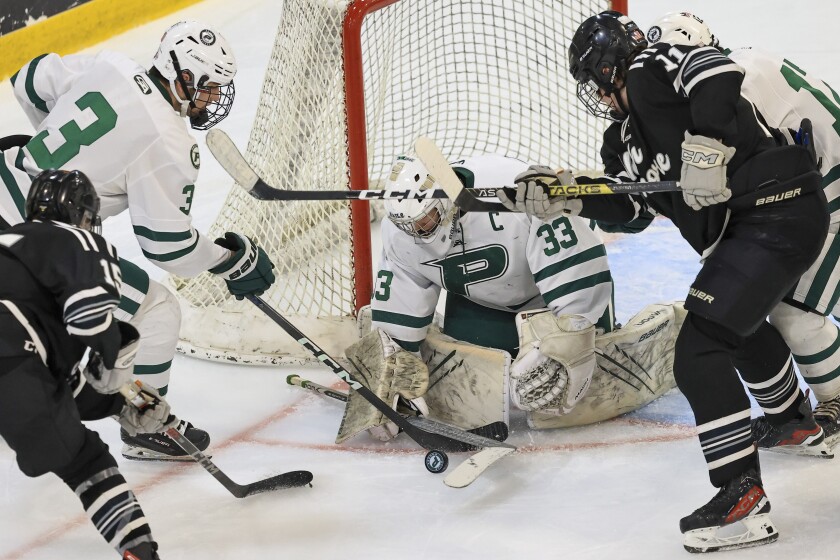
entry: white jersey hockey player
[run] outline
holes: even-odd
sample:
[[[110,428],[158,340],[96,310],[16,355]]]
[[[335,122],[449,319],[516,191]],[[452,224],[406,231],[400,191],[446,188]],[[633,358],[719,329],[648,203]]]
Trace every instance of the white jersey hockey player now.
[[[617,343],[613,311],[613,284],[604,245],[590,220],[563,216],[546,223],[519,213],[462,213],[447,199],[386,201],[387,216],[382,223],[382,252],[371,303],[372,332],[345,352],[365,382],[385,401],[396,404],[399,396],[411,401],[423,412],[469,429],[507,418],[507,393],[518,408],[526,410],[533,427],[559,427],[602,420],[641,407],[674,385],[669,365],[656,364],[657,377],[645,387],[623,381],[596,367],[596,337],[606,346]],[[498,155],[480,155],[452,163],[453,170],[467,188],[508,184],[529,165],[519,160]],[[340,442],[365,429],[383,440],[395,435],[395,427],[363,400],[352,394],[337,438]],[[395,162],[386,189],[435,188],[435,181],[420,161],[401,155]],[[678,320],[671,305],[645,311],[664,332],[657,343],[671,335]],[[432,325],[441,292],[446,293],[442,330]],[[621,340],[622,345],[652,329],[636,330]],[[515,356],[508,385],[505,372],[511,356]],[[618,378],[633,377],[626,368]]]
[[[165,270],[185,277],[209,270],[225,279],[231,292],[240,297],[248,293],[260,294],[274,281],[271,262],[250,238],[230,232],[214,242],[194,229],[190,218],[200,164],[198,145],[185,126],[183,117],[189,117],[192,127],[201,131],[214,125],[229,113],[233,99],[236,62],[228,42],[213,28],[194,22],[180,22],[165,32],[150,71],[120,53],[105,51],[93,56],[47,54],[33,59],[11,78],[15,94],[36,132],[22,147],[6,149],[0,156],[0,227],[22,222],[24,201],[33,176],[45,168],[79,168],[91,179],[101,200],[101,215],[106,218],[128,210],[135,235],[145,257]],[[125,285],[116,318],[134,324],[141,333],[141,346],[136,359],[135,373],[165,394],[177,342],[180,320],[179,304],[172,293],[131,262],[120,260]],[[164,436],[152,435],[134,439],[124,433],[125,455],[134,458],[189,458]],[[202,450],[210,443],[208,434],[185,422],[179,428]]]
[[[659,17],[647,31],[650,44],[660,41],[676,44],[713,46],[719,48],[745,71],[741,93],[752,102],[769,127],[797,131],[803,118],[809,118],[813,127],[813,145],[821,163],[822,185],[829,204],[830,229],[819,257],[782,302],[771,312],[770,321],[780,332],[791,349],[800,372],[813,391],[819,402],[813,414],[825,431],[827,443],[833,447],[840,439],[840,331],[827,315],[840,315],[840,237],[840,135],[835,126],[840,109],[840,97],[828,84],[814,77],[787,59],[754,48],[723,49],[706,24],[695,15],[685,12],[675,12]],[[768,432],[769,426],[762,418],[755,424],[760,433]],[[774,434],[768,433],[761,446],[772,440]]]

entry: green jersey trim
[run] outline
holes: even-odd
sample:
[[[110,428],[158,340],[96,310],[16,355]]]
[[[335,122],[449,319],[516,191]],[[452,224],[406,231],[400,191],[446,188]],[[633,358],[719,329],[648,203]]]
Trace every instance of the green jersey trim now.
[[[535,282],[539,283],[570,268],[601,257],[606,257],[605,247],[602,244],[591,248],[552,264],[542,269],[533,275]]]
[[[38,94],[34,86],[34,74],[39,63],[47,54],[45,53],[33,59],[29,64],[25,81],[25,89],[30,101],[35,107],[45,113],[49,113],[46,103]]]
[[[431,324],[434,316],[434,314],[423,317],[417,317],[393,312],[378,310],[372,310],[372,321],[377,322],[388,323],[413,328],[422,328]]]
[[[9,168],[6,166],[4,158],[0,157],[0,179],[6,186],[21,216],[25,216],[25,198],[22,193]]]
[[[188,247],[181,250],[160,254],[154,254],[142,249],[143,254],[150,260],[165,262],[176,260],[185,256],[192,252],[196,247],[199,241],[199,236],[197,235],[194,243]]]
[[[612,282],[610,271],[604,271],[569,282],[551,290],[543,295],[547,305],[554,301],[563,297],[582,290],[592,288],[599,284]]]
[[[143,226],[132,226],[135,234],[156,242],[175,242],[184,241],[190,239],[193,234],[192,230],[177,232],[161,232],[153,230]]]

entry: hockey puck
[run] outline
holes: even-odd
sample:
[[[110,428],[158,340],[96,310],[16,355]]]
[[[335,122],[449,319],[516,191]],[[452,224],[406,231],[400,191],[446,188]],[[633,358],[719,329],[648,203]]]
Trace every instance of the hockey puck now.
[[[448,457],[444,451],[432,450],[426,454],[424,463],[427,470],[432,473],[437,474],[444,472],[448,466]]]

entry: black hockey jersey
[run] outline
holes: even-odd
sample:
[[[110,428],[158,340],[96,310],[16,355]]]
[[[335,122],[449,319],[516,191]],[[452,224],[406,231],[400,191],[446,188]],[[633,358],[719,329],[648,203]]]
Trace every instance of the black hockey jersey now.
[[[646,181],[679,180],[681,173],[681,148],[685,132],[721,139],[724,144],[737,148],[726,170],[730,177],[748,159],[761,152],[781,144],[780,133],[763,125],[752,104],[739,94],[744,70],[714,48],[681,46],[659,43],[639,54],[630,67],[627,77],[627,90],[630,108],[629,115],[624,121],[612,125],[605,131],[601,154],[606,174],[618,181]],[[672,219],[684,237],[698,253],[703,253],[720,235],[725,224],[727,209],[725,204],[718,204],[695,211],[685,203],[681,192],[601,197],[585,197],[582,215],[609,223],[627,223],[653,210]],[[746,193],[733,191],[733,198]]]
[[[0,300],[10,303],[20,323],[38,338],[34,343],[44,349],[48,366],[57,376],[67,375],[80,360],[88,346],[101,354],[106,364],[112,363],[120,347],[121,339],[112,311],[117,307],[120,295],[121,277],[116,252],[101,236],[63,223],[36,220],[17,225],[0,232],[0,269],[2,276],[0,283]]]

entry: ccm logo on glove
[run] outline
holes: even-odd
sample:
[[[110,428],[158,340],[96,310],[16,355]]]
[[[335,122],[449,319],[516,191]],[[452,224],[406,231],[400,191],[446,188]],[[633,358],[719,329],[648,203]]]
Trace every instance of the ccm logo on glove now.
[[[688,163],[700,168],[708,168],[717,166],[723,164],[718,162],[718,159],[723,157],[723,153],[693,151],[683,147],[681,158],[683,162]]]

